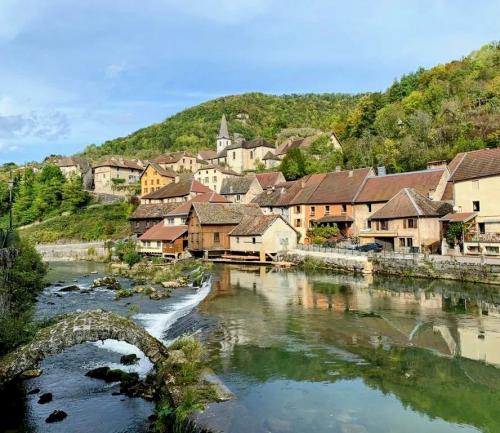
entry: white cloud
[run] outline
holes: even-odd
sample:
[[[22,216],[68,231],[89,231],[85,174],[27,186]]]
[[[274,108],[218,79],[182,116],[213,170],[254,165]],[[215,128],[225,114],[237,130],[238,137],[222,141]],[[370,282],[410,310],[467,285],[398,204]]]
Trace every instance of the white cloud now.
[[[32,112],[28,114],[6,115],[0,115],[0,138],[9,139],[20,137],[30,137],[42,139],[55,139],[63,137],[69,133],[70,127],[68,119],[65,114],[56,111],[43,113],[37,112]]]
[[[119,77],[125,70],[125,65],[122,61],[122,63],[108,65],[105,70],[105,76],[110,79],[115,79]]]

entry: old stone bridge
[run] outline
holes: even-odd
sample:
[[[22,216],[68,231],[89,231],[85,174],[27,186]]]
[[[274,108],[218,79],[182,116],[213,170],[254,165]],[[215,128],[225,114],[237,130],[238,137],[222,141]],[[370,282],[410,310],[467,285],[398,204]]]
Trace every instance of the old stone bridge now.
[[[168,357],[168,350],[164,344],[152,336],[144,329],[131,320],[113,313],[100,310],[69,314],[56,323],[40,330],[35,336],[31,342],[19,348],[0,359],[0,386],[14,379],[24,371],[34,368],[43,358],[59,353],[72,346],[86,342],[93,342],[108,339],[112,339],[126,342],[137,347],[156,365],[166,361]]]

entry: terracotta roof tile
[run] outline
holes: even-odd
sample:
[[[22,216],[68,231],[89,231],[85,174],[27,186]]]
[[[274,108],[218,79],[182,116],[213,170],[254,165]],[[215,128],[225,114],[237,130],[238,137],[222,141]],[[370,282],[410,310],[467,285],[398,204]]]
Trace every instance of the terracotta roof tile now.
[[[174,226],[165,226],[164,222],[160,222],[152,227],[139,237],[139,240],[171,241],[175,240],[187,232],[188,228],[184,225]]]
[[[500,148],[496,148],[494,149],[486,149],[457,154],[455,158],[449,163],[450,177],[450,181],[456,182],[491,176],[500,176]]]
[[[433,201],[419,193],[415,189],[409,188],[404,188],[387,202],[384,206],[373,214],[369,219],[394,219],[410,217],[440,217],[446,214],[452,210],[452,206],[448,203],[440,201]]]
[[[227,199],[221,195],[213,191],[211,191],[196,196],[190,200],[181,204],[180,206],[175,207],[172,211],[167,214],[170,216],[187,215],[189,212],[193,203],[228,203]]]
[[[267,189],[272,187],[279,183],[283,182],[286,180],[281,172],[267,172],[265,173],[258,173],[257,172],[256,177],[260,184],[263,189]]]
[[[212,191],[207,186],[203,185],[197,181],[196,182],[192,176],[181,176],[178,182],[171,183],[151,193],[145,195],[140,198],[145,199],[163,199],[170,198],[183,197],[188,196],[191,192],[202,193]]]
[[[224,179],[222,183],[221,190],[221,195],[243,194],[247,193],[256,179],[254,175],[246,175],[248,176],[233,177]]]
[[[476,217],[478,214],[475,212],[464,212],[462,213],[449,213],[444,216],[440,219],[440,221],[452,223],[453,222],[464,222],[464,223],[469,221]]]
[[[166,164],[175,163],[179,161],[184,157],[190,157],[194,158],[195,156],[185,151],[176,151],[178,152],[167,153],[159,156],[153,160],[154,163],[161,164]]]
[[[143,166],[136,161],[132,160],[128,160],[120,158],[115,158],[111,157],[98,162],[93,165],[93,168],[106,167],[110,167],[127,168],[132,170],[143,171]]]
[[[433,169],[429,170],[425,170],[405,173],[384,175],[385,176],[371,176],[367,178],[354,200],[357,203],[383,202],[388,201],[396,194],[404,188],[413,188],[421,194],[427,196],[430,192],[435,191],[443,174],[446,169]]]

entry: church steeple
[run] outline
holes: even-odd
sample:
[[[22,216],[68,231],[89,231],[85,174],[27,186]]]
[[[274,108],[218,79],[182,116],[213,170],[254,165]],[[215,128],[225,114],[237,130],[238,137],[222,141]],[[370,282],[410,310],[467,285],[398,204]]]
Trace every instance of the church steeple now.
[[[217,153],[219,153],[223,151],[226,147],[231,145],[231,141],[229,133],[228,128],[227,122],[225,114],[223,114],[221,120],[220,126],[219,133],[217,137]]]
[[[229,135],[227,122],[225,114],[223,114],[221,120],[220,126],[219,133],[217,138],[219,139],[223,138],[228,139],[230,138]]]

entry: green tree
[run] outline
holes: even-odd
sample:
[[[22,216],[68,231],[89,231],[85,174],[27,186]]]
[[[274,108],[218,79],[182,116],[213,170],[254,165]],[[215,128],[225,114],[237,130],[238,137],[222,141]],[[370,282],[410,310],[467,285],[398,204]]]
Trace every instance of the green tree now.
[[[62,189],[62,210],[70,211],[74,212],[74,211],[87,205],[90,201],[90,196],[88,192],[83,189],[83,183],[81,177],[77,176],[73,176],[63,184]]]
[[[28,224],[32,222],[37,218],[32,208],[34,196],[34,180],[35,176],[33,171],[31,168],[27,168],[23,172],[18,192],[13,207],[14,220],[18,226]]]
[[[289,151],[284,158],[280,166],[280,169],[287,180],[295,180],[301,178],[307,174],[306,165],[306,160],[302,151],[298,148],[294,148]]]
[[[36,218],[41,218],[58,212],[60,208],[63,196],[63,186],[65,182],[65,179],[60,169],[56,166],[51,164],[46,164],[35,177],[33,185],[33,200],[32,211]]]

